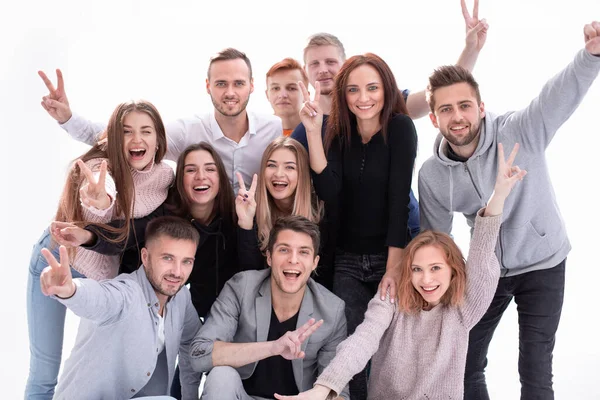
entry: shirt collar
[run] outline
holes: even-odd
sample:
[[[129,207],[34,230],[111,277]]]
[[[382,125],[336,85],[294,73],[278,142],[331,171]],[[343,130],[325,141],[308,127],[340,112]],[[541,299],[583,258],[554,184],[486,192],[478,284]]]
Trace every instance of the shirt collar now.
[[[213,109],[213,110],[210,114],[210,127],[213,138],[215,140],[225,137],[216,119],[215,115],[218,111]],[[255,114],[247,110],[246,111],[248,122],[248,132],[252,135],[256,135],[256,119]]]

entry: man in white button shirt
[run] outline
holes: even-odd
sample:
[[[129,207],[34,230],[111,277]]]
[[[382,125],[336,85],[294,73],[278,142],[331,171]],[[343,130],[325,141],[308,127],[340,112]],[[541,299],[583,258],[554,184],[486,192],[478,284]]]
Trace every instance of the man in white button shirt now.
[[[166,124],[168,147],[166,158],[175,161],[187,146],[203,141],[210,143],[217,151],[222,158],[235,194],[239,186],[234,172],[240,172],[247,186],[251,185],[253,174],[259,172],[261,158],[265,148],[273,140],[282,134],[282,122],[277,116],[257,114],[245,110],[250,96],[254,89],[251,64],[248,58],[244,53],[232,48],[228,48],[218,53],[210,60],[206,82],[207,92],[210,96],[215,109],[209,113],[178,120]],[[43,71],[38,72],[49,90],[49,94],[43,97],[41,105],[75,139],[91,145],[97,142],[98,136],[106,127],[106,123],[94,123],[72,112],[70,108],[64,87],[64,82],[61,71],[57,70],[57,88],[52,84]]]

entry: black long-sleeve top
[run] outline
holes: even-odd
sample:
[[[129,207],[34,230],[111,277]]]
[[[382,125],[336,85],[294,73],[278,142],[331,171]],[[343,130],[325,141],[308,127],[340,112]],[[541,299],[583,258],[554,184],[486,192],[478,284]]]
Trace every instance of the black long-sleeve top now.
[[[247,262],[248,257],[238,252],[238,229],[235,225],[230,226],[217,215],[209,225],[204,225],[190,217],[190,221],[200,234],[200,241],[196,251],[194,265],[187,282],[190,283],[190,290],[192,302],[200,317],[205,317],[226,281],[238,272],[249,268],[253,265]],[[88,225],[86,229],[96,234],[96,241],[84,248],[104,254],[121,254],[120,273],[131,273],[141,266],[140,250],[145,244],[145,230],[148,223],[156,217],[167,215],[174,215],[165,203],[147,216],[132,220],[132,230],[126,243],[113,243],[106,240],[103,236],[111,237],[109,233],[94,225]],[[124,221],[112,221],[110,225],[119,226]],[[102,231],[102,235],[97,234]]]
[[[327,203],[339,205],[339,232],[336,245],[349,253],[370,254],[385,252],[388,246],[404,248],[408,242],[409,238],[407,229],[409,196],[417,147],[417,135],[413,122],[408,116],[399,114],[390,119],[387,131],[387,144],[381,131],[375,134],[368,143],[363,144],[355,125],[349,145],[341,141],[339,136],[334,139],[327,155],[328,164],[320,174],[313,174],[313,181],[318,197]]]

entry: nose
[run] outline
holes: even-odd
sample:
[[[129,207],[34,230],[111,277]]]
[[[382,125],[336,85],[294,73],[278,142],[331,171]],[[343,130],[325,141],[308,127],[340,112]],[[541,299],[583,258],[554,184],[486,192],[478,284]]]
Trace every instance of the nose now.
[[[298,262],[297,252],[294,250],[295,251],[291,251],[290,254],[289,260],[290,264],[297,264]]]
[[[424,284],[427,284],[431,282],[433,278],[433,276],[431,272],[427,271],[426,270],[423,274],[423,276],[422,280]]]
[[[280,177],[284,176],[284,166],[281,165],[276,168],[275,175],[276,177]]]
[[[289,96],[289,94],[286,89],[282,90],[281,89],[280,96],[283,98],[288,98]]]
[[[359,100],[362,102],[367,102],[369,100],[369,96],[367,91],[365,90],[360,90],[359,95]]]
[[[135,143],[141,142],[142,135],[141,132],[140,132],[136,130],[132,132],[132,141]]]
[[[199,180],[203,179],[205,175],[205,171],[204,170],[200,168],[197,172],[195,176],[195,179]]]
[[[172,274],[177,277],[181,277],[182,275],[182,267],[181,262],[176,262],[173,267],[171,271]]]
[[[227,85],[225,95],[228,96],[235,96],[234,87],[232,83],[231,85]]]

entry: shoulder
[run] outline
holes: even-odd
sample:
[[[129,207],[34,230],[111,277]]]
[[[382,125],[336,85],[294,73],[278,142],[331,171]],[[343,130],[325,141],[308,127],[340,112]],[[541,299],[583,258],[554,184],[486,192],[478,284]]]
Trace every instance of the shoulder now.
[[[390,120],[389,125],[390,135],[394,134],[403,133],[412,133],[416,138],[416,131],[414,123],[412,119],[408,115],[402,114],[395,114]]]
[[[419,178],[425,179],[429,176],[434,175],[439,175],[439,170],[444,169],[441,163],[436,160],[435,156],[432,155],[423,163],[419,171]]]
[[[163,177],[168,178],[171,180],[173,179],[175,174],[173,168],[168,164],[163,161],[160,162],[155,164],[155,171],[153,171],[153,173],[159,176]]]
[[[238,289],[242,290],[247,287],[251,288],[260,286],[270,275],[270,269],[264,269],[262,270],[249,270],[240,272],[234,275],[227,283],[234,290]]]
[[[345,305],[344,301],[336,295],[319,283],[310,278],[307,284],[308,289],[310,290],[313,296],[313,300],[314,306],[323,306],[324,308],[332,311],[338,309],[344,309]]]
[[[282,125],[281,119],[274,115],[259,113],[248,111],[248,118],[252,118],[255,125],[257,131],[262,130],[272,130],[276,131],[278,135],[281,135],[283,130]]]

